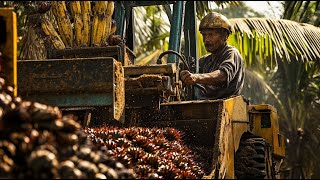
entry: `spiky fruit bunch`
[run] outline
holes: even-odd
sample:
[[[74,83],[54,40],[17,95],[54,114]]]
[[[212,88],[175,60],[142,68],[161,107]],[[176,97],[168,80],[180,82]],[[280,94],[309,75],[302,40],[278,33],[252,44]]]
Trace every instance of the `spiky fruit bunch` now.
[[[35,102],[25,101],[18,97],[13,97],[12,88],[5,85],[4,79],[0,78],[0,178],[30,178],[34,179],[75,178],[106,178],[110,179],[125,178],[134,178],[133,172],[124,167],[120,162],[115,160],[106,154],[99,146],[95,146],[73,116],[63,116],[58,108],[49,106]]]
[[[48,48],[59,49],[83,47],[106,46],[114,43],[113,36],[116,30],[116,24],[112,17],[114,12],[115,2],[113,1],[51,1],[46,7],[46,11],[52,12],[54,18],[47,18],[42,14],[37,16],[41,21],[36,25],[39,27],[40,33],[45,40],[45,44]],[[38,7],[40,3],[28,3],[35,5],[33,6],[29,5],[25,7]],[[38,12],[41,8],[37,8]]]
[[[191,179],[202,178],[204,174],[203,170],[199,167],[197,163],[193,158],[192,152],[183,143],[181,135],[182,133],[176,129],[172,128],[162,128],[130,127],[124,128],[103,126],[102,127],[86,128],[85,130],[94,143],[107,149],[106,154],[115,158],[124,164],[128,168],[134,170],[138,178],[145,179],[145,178],[160,179],[180,179],[186,178]]]

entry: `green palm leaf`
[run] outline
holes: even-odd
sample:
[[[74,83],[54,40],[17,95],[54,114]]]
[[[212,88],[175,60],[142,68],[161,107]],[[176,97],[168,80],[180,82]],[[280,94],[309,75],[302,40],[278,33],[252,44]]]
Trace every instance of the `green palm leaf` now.
[[[254,60],[256,59],[255,52],[245,47],[253,48],[253,43],[250,39],[255,39],[255,45],[259,46],[257,47],[259,54],[259,59],[262,60],[270,57],[273,63],[277,57],[290,61],[290,55],[291,55],[304,61],[320,61],[320,28],[314,26],[309,24],[299,23],[293,21],[281,19],[255,18],[235,18],[230,20],[233,25],[233,37],[229,38],[229,43],[238,47],[245,59]],[[243,40],[247,45],[246,47],[238,43]],[[270,56],[275,53],[276,53],[276,56]],[[250,61],[246,62],[250,64]]]
[[[319,27],[320,23],[319,13],[320,9],[320,2],[318,1],[285,1],[284,3],[285,11],[284,9],[283,19],[287,19],[292,20],[299,22],[308,23],[312,24],[318,27]]]

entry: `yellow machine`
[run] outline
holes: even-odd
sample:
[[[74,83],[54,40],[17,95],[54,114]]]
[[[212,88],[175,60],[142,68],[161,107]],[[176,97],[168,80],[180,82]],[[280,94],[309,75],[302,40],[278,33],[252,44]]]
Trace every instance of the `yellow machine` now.
[[[285,154],[284,137],[280,134],[277,113],[274,107],[267,105],[249,105],[241,95],[227,99],[215,100],[203,100],[162,103],[160,106],[160,112],[156,114],[148,112],[140,112],[139,121],[134,123],[142,126],[151,127],[155,126],[162,127],[174,127],[184,132],[185,138],[185,142],[207,162],[206,176],[202,177],[207,179],[216,178],[220,179],[241,178],[266,178],[270,179],[279,178],[279,169]]]
[[[1,76],[5,78],[7,83],[14,88],[14,95],[17,95],[17,23],[16,14],[13,10],[13,8],[0,8],[0,63],[0,76]]]
[[[279,171],[281,163],[285,155],[284,137],[280,133],[277,111],[273,106],[265,104],[257,105],[251,105],[241,95],[227,99],[209,100],[180,100],[181,84],[179,80],[179,63],[172,63],[143,66],[131,65],[125,62],[126,51],[123,44],[107,47],[78,47],[49,51],[48,60],[30,60],[18,61],[18,95],[27,100],[36,101],[68,110],[84,111],[87,115],[92,113],[93,117],[96,113],[105,113],[98,121],[109,120],[97,123],[98,119],[82,119],[85,126],[107,124],[112,121],[121,122],[120,126],[174,127],[184,132],[184,140],[186,144],[206,161],[206,173],[204,179],[217,178],[221,179],[238,178],[279,178]],[[15,15],[12,10],[0,9],[0,18],[5,17],[6,26],[5,45],[1,44],[1,52],[10,56],[7,66],[9,82],[17,88],[16,77],[16,24]],[[180,1],[174,1],[174,8],[179,5]],[[189,9],[195,5],[187,4],[191,7],[185,9]]]

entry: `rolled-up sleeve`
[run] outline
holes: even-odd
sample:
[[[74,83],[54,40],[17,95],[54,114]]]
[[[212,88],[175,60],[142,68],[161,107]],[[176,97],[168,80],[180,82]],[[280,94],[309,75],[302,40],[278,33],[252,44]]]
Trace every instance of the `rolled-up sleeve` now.
[[[234,51],[229,51],[227,55],[225,60],[221,63],[218,69],[222,71],[226,72],[227,76],[227,78],[225,86],[228,87],[230,82],[232,81],[239,70],[241,61],[240,59],[236,58],[238,56],[235,56]]]

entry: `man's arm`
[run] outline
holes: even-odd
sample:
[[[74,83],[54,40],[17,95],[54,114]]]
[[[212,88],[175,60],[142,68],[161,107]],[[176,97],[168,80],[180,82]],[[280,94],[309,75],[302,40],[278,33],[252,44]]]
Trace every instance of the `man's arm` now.
[[[216,70],[212,72],[208,73],[199,74],[195,74],[191,73],[187,70],[182,70],[180,74],[182,81],[188,85],[193,85],[197,83],[207,85],[218,86],[224,83],[227,79],[227,75],[225,71],[220,70]]]

